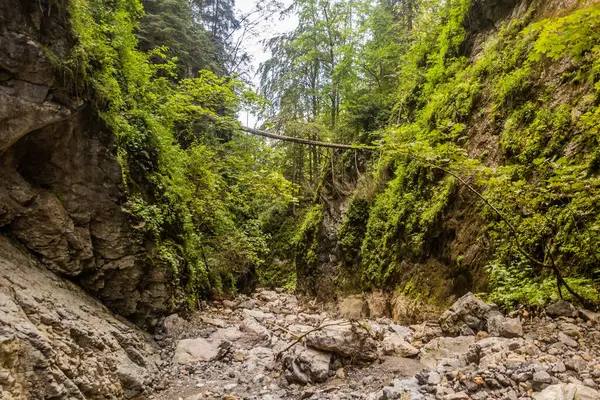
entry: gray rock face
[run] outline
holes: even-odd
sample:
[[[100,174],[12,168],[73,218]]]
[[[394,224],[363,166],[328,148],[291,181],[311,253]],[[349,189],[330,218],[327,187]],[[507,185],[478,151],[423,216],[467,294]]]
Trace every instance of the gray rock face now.
[[[116,157],[116,139],[93,114],[91,109],[61,87],[43,48],[61,58],[67,56],[72,40],[66,19],[48,9],[50,3],[32,1],[7,0],[0,5],[0,144],[0,228],[25,246],[49,269],[59,275],[68,277],[94,294],[116,312],[143,324],[151,322],[158,316],[169,312],[175,288],[170,286],[165,267],[149,261],[145,244],[137,233],[132,230],[129,216],[121,209],[124,198],[121,169]]]
[[[53,398],[61,400],[93,398],[118,399],[138,397],[146,392],[156,373],[159,358],[155,356],[157,350],[147,335],[132,325],[114,317],[105,307],[71,283],[61,279],[41,266],[5,238],[0,235],[0,398],[30,400]]]

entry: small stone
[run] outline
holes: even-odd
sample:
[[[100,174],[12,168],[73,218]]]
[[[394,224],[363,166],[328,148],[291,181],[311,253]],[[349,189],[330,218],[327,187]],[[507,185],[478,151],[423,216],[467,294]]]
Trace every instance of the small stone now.
[[[547,372],[543,371],[538,371],[533,374],[533,380],[532,385],[534,390],[536,391],[540,391],[544,389],[552,383],[552,378]]]
[[[443,398],[443,400],[470,400],[470,397],[465,391],[461,392],[445,395]]]
[[[593,379],[589,378],[583,380],[583,385],[588,386],[586,387],[596,388],[597,386]]]
[[[440,374],[434,371],[432,371],[429,375],[427,380],[427,384],[432,385],[437,385],[441,382],[441,378]]]
[[[236,383],[230,383],[223,386],[224,390],[229,392],[230,391],[231,391],[238,386],[237,385]]]
[[[555,303],[545,308],[546,313],[550,316],[555,317],[563,316],[568,317],[573,317],[577,315],[577,310],[572,304],[564,300],[560,300]]]
[[[578,345],[577,341],[576,341],[568,336],[564,333],[563,332],[559,332],[558,335],[558,340],[564,344],[570,347],[576,348]]]
[[[566,371],[566,367],[564,363],[562,361],[558,361],[557,364],[556,362],[552,368],[552,372],[557,373],[562,373]]]

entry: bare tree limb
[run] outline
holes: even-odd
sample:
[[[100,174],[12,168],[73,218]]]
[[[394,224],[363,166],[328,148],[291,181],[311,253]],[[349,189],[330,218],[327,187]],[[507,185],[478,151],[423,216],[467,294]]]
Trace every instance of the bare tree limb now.
[[[265,137],[273,139],[291,142],[313,146],[347,150],[359,150],[372,151],[377,148],[373,146],[359,145],[354,145],[334,143],[311,140],[281,135],[265,131],[242,126],[241,130],[254,135]]]

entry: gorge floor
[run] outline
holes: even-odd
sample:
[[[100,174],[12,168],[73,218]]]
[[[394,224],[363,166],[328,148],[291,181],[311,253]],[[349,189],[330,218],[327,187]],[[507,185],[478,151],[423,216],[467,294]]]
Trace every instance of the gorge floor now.
[[[600,381],[600,332],[597,327],[595,314],[577,309],[566,302],[559,302],[534,318],[504,317],[492,306],[469,294],[462,298],[438,320],[410,326],[400,325],[385,317],[368,320],[340,319],[336,313],[324,311],[317,306],[300,302],[291,294],[262,290],[251,295],[215,303],[185,320],[175,315],[166,318],[156,339],[161,347],[162,364],[159,380],[150,398],[155,400],[240,399],[434,399],[438,400],[485,399],[591,400],[600,398],[597,388]]]

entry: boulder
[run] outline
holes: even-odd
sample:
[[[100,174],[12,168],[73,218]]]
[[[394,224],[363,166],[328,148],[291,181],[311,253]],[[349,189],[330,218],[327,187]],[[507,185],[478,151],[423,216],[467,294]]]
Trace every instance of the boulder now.
[[[304,384],[312,382],[324,382],[328,377],[331,358],[331,354],[318,350],[296,345],[285,354],[283,358],[283,363],[285,370],[285,376],[288,381],[300,383]]]
[[[447,358],[457,358],[460,356],[466,356],[471,345],[475,344],[475,338],[471,336],[461,336],[457,337],[446,337],[436,338],[427,343],[421,350],[419,358],[422,364],[432,369],[435,369],[438,361]]]
[[[331,321],[324,324],[326,326],[307,335],[305,339],[308,346],[318,349],[335,353],[345,357],[351,357],[357,360],[370,361],[374,360],[378,358],[377,349],[377,342],[371,337],[370,332],[366,329],[355,324],[348,323],[347,321]]]
[[[584,309],[580,309],[578,312],[578,316],[584,320],[585,321],[589,321],[594,324],[596,324],[600,318],[600,314],[589,310]]]
[[[541,392],[533,394],[533,398],[536,400],[595,400],[600,399],[600,392],[586,386],[575,384],[566,384],[562,383],[549,386]]]
[[[401,357],[415,357],[419,354],[419,350],[409,343],[402,337],[398,335],[394,334],[390,334],[385,336],[382,342],[382,351],[384,355],[393,355]]]
[[[577,316],[578,312],[576,308],[569,302],[564,300],[560,300],[555,303],[546,307],[545,311],[549,316],[556,317],[562,316],[569,317],[573,317]]]
[[[185,339],[178,341],[173,358],[173,362],[180,364],[188,364],[198,362],[202,362],[215,360],[219,356],[220,344],[223,342],[216,341],[212,341],[202,338],[197,338],[193,339]]]
[[[499,314],[497,314],[490,317],[487,322],[487,329],[488,333],[492,336],[497,336],[506,338],[510,338],[521,337],[523,334],[523,329],[521,324],[518,318],[507,318]]]
[[[180,317],[176,313],[168,316],[164,319],[162,328],[165,334],[171,337],[176,338],[180,335],[187,329],[189,325],[187,321]]]
[[[256,343],[266,342],[270,341],[271,335],[269,330],[262,325],[255,319],[251,317],[248,317],[244,319],[240,325],[240,330],[248,336],[250,336],[247,340],[254,338]]]
[[[475,332],[487,330],[487,321],[490,317],[499,314],[495,305],[489,304],[478,298],[470,292],[455,302],[448,311],[445,312],[440,318],[440,323],[443,333],[450,336],[458,336],[464,329],[465,325]]]

